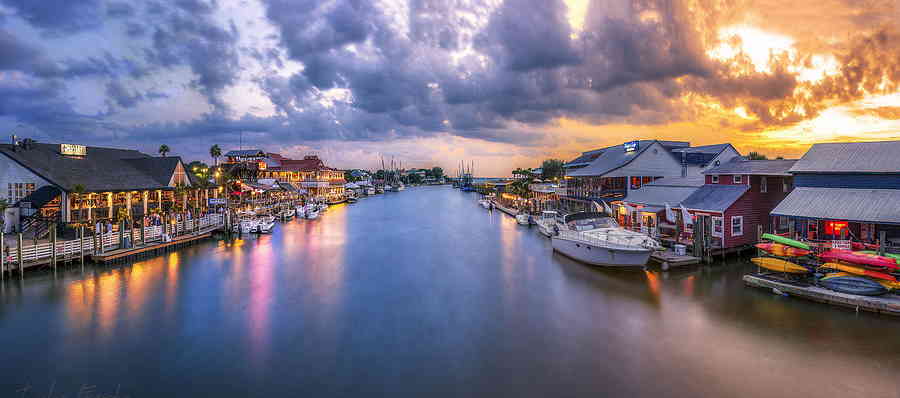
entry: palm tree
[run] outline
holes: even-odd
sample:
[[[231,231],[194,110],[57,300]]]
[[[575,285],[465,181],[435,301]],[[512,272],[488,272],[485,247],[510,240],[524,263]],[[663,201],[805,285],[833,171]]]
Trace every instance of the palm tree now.
[[[72,201],[73,205],[77,205],[83,194],[85,193],[86,189],[82,184],[75,184],[72,188]],[[81,212],[80,205],[79,207],[79,212]]]
[[[161,144],[158,150],[158,151],[161,156],[165,157],[167,153],[171,152],[170,151],[170,148],[165,144]]]
[[[222,156],[222,153],[220,147],[216,144],[210,148],[210,154],[214,161],[214,167],[217,167],[217,163],[218,157]]]

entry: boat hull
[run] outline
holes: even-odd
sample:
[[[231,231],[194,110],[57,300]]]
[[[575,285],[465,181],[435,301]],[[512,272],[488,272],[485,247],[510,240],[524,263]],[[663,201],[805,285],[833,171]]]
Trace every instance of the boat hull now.
[[[874,255],[862,254],[841,250],[831,250],[818,256],[824,261],[831,262],[842,261],[862,265],[894,269],[900,269],[895,259]]]
[[[804,250],[811,250],[811,247],[809,245],[799,241],[784,237],[772,234],[765,233],[761,235],[761,238],[785,245],[793,247]]]
[[[651,250],[633,250],[613,249],[595,246],[583,242],[551,237],[553,250],[574,259],[592,265],[610,267],[644,267],[648,261],[651,254]]]
[[[821,267],[837,270],[856,275],[866,276],[888,281],[896,282],[896,278],[886,273],[871,270],[851,265],[836,263],[825,263]]]
[[[804,274],[809,273],[809,270],[802,266],[786,261],[774,258],[762,257],[750,259],[753,263],[759,266],[773,271],[798,274]]]
[[[777,256],[786,257],[799,257],[809,255],[810,251],[797,248],[777,243],[761,243],[754,246],[769,253]]]
[[[877,282],[867,278],[858,276],[841,276],[827,276],[820,279],[819,284],[831,290],[842,293],[870,296],[883,295],[889,290]]]

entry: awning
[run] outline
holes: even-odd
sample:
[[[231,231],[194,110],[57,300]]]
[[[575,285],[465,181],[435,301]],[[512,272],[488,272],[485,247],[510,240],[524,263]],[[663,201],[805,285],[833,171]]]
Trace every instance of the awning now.
[[[900,224],[900,190],[880,189],[819,188],[796,188],[772,211],[772,215],[829,220],[840,220],[869,223]]]
[[[35,209],[40,209],[56,198],[61,195],[61,189],[51,185],[46,185],[40,188],[39,188],[18,202],[19,207]]]

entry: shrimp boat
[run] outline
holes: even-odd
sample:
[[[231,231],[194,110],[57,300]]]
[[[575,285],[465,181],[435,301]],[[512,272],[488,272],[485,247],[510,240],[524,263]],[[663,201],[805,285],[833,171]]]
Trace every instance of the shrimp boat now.
[[[536,222],[540,233],[550,238],[554,233],[554,227],[558,221],[559,213],[555,211],[542,211],[540,216]]]
[[[571,258],[591,265],[617,267],[639,267],[645,265],[653,251],[661,248],[661,244],[649,236],[620,227],[615,220],[602,213],[594,212],[580,212],[564,216],[560,222],[554,224],[554,233],[551,237],[553,249]]]

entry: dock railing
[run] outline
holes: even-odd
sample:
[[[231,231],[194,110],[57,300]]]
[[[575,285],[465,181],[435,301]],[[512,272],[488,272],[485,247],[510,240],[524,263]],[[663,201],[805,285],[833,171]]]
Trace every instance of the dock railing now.
[[[79,257],[82,253],[86,256],[122,248],[120,243],[120,230],[96,235],[85,235],[82,239],[62,240],[55,243],[48,242],[22,246],[22,262],[27,265],[48,262],[55,254],[58,261],[64,261]],[[164,229],[170,238],[189,233],[206,233],[224,226],[225,218],[223,214],[208,214],[199,219],[183,220],[174,224],[143,227],[143,235],[140,227],[121,231],[121,236],[128,240],[131,246],[145,245],[164,242]],[[2,260],[3,270],[7,271],[17,268],[19,262],[18,255],[19,251],[17,245],[11,245],[6,248],[8,252]]]

